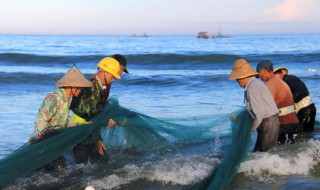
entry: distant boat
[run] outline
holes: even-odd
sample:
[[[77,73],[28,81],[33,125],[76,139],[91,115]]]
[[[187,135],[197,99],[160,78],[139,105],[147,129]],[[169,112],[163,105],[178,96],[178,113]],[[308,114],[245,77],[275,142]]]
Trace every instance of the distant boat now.
[[[227,35],[223,35],[221,32],[221,28],[219,28],[219,32],[215,35],[215,38],[230,38],[233,36]]]
[[[143,35],[139,35],[134,33],[135,34],[131,34],[131,37],[151,37],[145,33]]]
[[[212,39],[215,37],[212,35],[208,35],[207,32],[199,32],[197,38],[207,39],[211,38]]]
[[[208,32],[198,32],[198,34],[197,38],[208,39],[223,38],[230,38],[233,36],[227,35],[223,35],[221,32],[221,28],[218,33],[215,35],[208,35]]]

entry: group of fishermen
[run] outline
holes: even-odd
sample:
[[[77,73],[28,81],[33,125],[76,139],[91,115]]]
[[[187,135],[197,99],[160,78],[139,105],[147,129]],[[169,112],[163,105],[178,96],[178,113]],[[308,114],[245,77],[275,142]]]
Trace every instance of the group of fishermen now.
[[[302,131],[309,132],[314,130],[316,112],[316,108],[310,97],[308,89],[302,80],[293,75],[289,75],[288,69],[284,67],[273,68],[273,63],[267,59],[259,62],[255,71],[253,68],[245,59],[237,59],[234,64],[228,80],[232,80],[236,79],[239,85],[244,88],[244,98],[247,109],[253,119],[253,123],[252,130],[257,130],[258,135],[254,150],[255,151],[265,151],[278,144],[295,143],[295,136]],[[259,76],[264,83],[264,85],[258,78]]]
[[[119,54],[112,55],[114,56],[104,58],[97,64],[98,70],[88,81],[75,65],[60,79],[56,83],[57,89],[53,92],[48,94],[44,99],[35,120],[35,136],[37,140],[42,140],[49,130],[75,126],[81,124],[90,123],[92,118],[97,115],[108,102],[108,98],[111,86],[115,79],[120,79],[123,72],[129,73],[126,67],[127,63],[125,57]],[[72,149],[73,159],[74,163],[84,163],[98,160],[104,157],[106,149],[105,145],[103,144],[101,135],[99,131],[95,131],[92,135]],[[47,169],[54,170],[60,170],[64,168],[66,163],[65,158],[62,156],[44,167]],[[114,120],[110,119],[106,125],[109,127],[113,127],[117,124]],[[72,115],[70,121],[69,118],[70,110],[72,110]]]
[[[245,101],[247,109],[253,119],[252,131],[257,129],[258,135],[254,151],[266,151],[270,148],[278,144],[291,143],[295,143],[295,134],[301,131],[313,131],[314,127],[316,112],[316,108],[309,95],[307,87],[298,77],[288,74],[288,69],[284,67],[279,67],[273,70],[273,62],[266,60],[259,62],[255,71],[249,63],[243,59],[238,59],[234,63],[229,80],[236,79],[240,86],[244,87]],[[104,58],[97,64],[98,70],[88,81],[75,65],[59,80],[56,83],[57,89],[53,92],[48,94],[44,99],[35,120],[35,136],[41,140],[48,129],[54,129],[90,123],[92,118],[97,115],[108,102],[108,98],[111,86],[115,79],[120,79],[123,72],[129,73],[126,67],[127,62],[124,56],[117,54]],[[73,157],[75,163],[82,163],[99,160],[104,157],[106,148],[102,140],[100,132],[97,131],[72,149]],[[49,168],[58,169],[64,166],[65,161],[63,156],[52,162]],[[111,118],[106,125],[113,128],[117,123]],[[70,109],[73,113],[69,122]],[[260,77],[265,83],[264,85],[257,77]]]

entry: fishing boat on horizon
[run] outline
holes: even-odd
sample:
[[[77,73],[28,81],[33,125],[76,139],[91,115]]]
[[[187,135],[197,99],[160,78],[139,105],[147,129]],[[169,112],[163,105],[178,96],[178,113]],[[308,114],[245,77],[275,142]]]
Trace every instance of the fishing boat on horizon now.
[[[230,35],[223,35],[221,32],[221,28],[219,28],[219,30],[215,36],[215,38],[232,38],[232,36]]]
[[[212,34],[213,35],[208,35],[208,32],[201,31],[203,32],[198,32],[198,34],[197,38],[208,39],[223,38],[232,38],[232,36],[230,35],[223,35],[221,32],[221,27],[218,32],[214,35]]]
[[[135,33],[134,33],[130,35],[132,36],[130,37],[149,37],[151,36],[146,33],[142,34],[144,35],[139,35]]]

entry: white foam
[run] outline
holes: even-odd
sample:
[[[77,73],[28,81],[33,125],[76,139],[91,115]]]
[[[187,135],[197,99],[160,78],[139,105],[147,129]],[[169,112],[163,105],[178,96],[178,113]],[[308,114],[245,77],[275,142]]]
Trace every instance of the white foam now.
[[[144,179],[153,182],[158,181],[158,182],[174,184],[185,185],[193,183],[205,177],[219,164],[219,160],[216,158],[211,158],[195,155],[186,157],[181,155],[178,155],[171,159],[165,159],[158,162],[147,162],[140,166],[134,165],[128,165],[118,170],[113,174],[98,180],[91,181],[91,185],[98,189],[107,189],[118,188],[122,185],[128,184],[133,181],[140,179]]]
[[[253,153],[249,155],[249,159],[241,164],[239,172],[251,178],[266,182],[270,181],[273,175],[278,175],[282,176],[289,175],[309,175],[314,166],[320,162],[320,140],[308,140],[310,141],[301,144],[299,149],[295,151],[291,152],[287,152],[283,155],[281,152],[271,153],[265,152]]]
[[[310,68],[307,70],[310,72],[316,72],[318,70]]]
[[[190,184],[194,182],[207,176],[211,170],[217,166],[219,162],[219,160],[215,158],[209,159],[211,158],[206,158],[199,156],[190,156],[186,158],[184,157],[178,157],[172,160],[165,159],[159,163],[161,164],[153,165],[150,175],[151,174],[148,178],[149,181],[160,181],[166,183],[185,185]]]

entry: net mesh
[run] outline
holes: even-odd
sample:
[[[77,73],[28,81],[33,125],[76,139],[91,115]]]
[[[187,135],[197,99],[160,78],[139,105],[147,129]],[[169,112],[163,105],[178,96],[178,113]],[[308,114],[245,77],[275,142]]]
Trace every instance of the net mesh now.
[[[127,149],[140,151],[145,153],[149,151],[160,150],[164,148],[177,148],[179,144],[203,142],[213,140],[218,137],[230,136],[230,125],[232,128],[232,141],[219,166],[212,174],[192,187],[192,189],[222,189],[228,185],[236,173],[240,163],[244,160],[249,147],[250,137],[251,118],[244,109],[238,111],[221,117],[205,125],[188,125],[176,124],[157,119],[132,111],[120,106],[117,98],[110,98],[108,104],[97,116],[92,119],[92,123],[49,132],[47,135],[48,138],[44,138],[40,141],[25,145],[0,161],[0,187],[6,186],[17,178],[37,169],[49,163],[58,158],[65,152],[84,140],[95,132],[95,130],[101,130],[105,145],[118,149]],[[105,127],[107,122],[111,118],[116,121],[120,127]],[[237,121],[231,121],[229,115],[237,115]]]
[[[98,114],[96,118],[94,118],[92,123],[64,129],[57,130],[54,135],[50,134],[44,136],[50,136],[50,138],[44,138],[43,140],[29,144],[29,143],[20,148],[0,161],[0,187],[7,184],[16,178],[29,172],[39,168],[47,164],[61,156],[65,152],[84,140],[96,130],[103,126],[105,126],[107,121],[112,117],[117,115],[117,108],[118,104],[112,102],[107,106]]]
[[[208,176],[199,182],[193,185],[189,190],[205,190],[203,189],[212,190],[221,190],[226,189],[236,174],[242,161],[245,161],[250,145],[251,139],[251,135],[252,119],[249,114],[246,110],[241,110],[236,113],[237,119],[232,121],[232,142],[224,156],[219,166]]]

